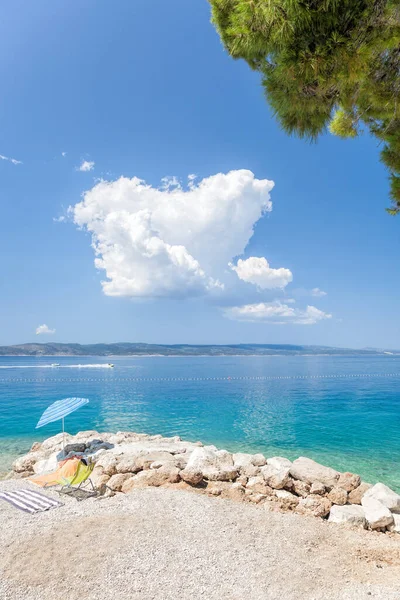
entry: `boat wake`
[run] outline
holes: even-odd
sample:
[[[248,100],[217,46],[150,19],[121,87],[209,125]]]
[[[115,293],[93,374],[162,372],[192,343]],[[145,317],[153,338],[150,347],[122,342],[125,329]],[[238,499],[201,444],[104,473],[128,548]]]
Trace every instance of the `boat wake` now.
[[[64,368],[73,369],[77,368],[82,369],[88,369],[86,368],[95,369],[100,369],[104,368],[106,369],[110,369],[114,367],[114,365],[110,363],[104,364],[105,363],[93,364],[81,364],[67,365],[63,365],[56,363],[51,364],[25,365],[0,365],[0,369],[66,369]]]

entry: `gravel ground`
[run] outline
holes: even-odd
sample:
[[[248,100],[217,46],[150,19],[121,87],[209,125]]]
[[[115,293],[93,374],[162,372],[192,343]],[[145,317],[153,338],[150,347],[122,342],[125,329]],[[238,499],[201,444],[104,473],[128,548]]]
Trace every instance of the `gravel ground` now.
[[[80,502],[66,498],[65,505],[49,512],[31,515],[19,511],[0,500],[0,599],[5,600],[105,600],[171,600],[279,599],[292,600],[400,599],[400,538],[371,532],[351,530],[310,517],[273,512],[266,506],[255,506],[174,489],[148,488],[112,498]],[[21,481],[0,482],[0,490],[10,490],[31,484]]]

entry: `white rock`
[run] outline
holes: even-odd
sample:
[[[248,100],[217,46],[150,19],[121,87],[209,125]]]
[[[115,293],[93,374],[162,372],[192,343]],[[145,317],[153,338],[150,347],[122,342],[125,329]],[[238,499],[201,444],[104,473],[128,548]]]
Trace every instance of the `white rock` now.
[[[372,498],[379,501],[392,512],[396,513],[400,513],[400,495],[398,494],[382,483],[378,483],[365,492],[363,499],[364,498]]]
[[[333,505],[330,511],[328,519],[329,522],[359,526],[366,528],[366,523],[365,512],[362,506],[356,505],[346,505],[342,506],[338,505]]]
[[[234,453],[233,456],[234,466],[238,467],[239,469],[243,467],[246,467],[253,464],[252,461],[252,455],[244,453]]]
[[[58,455],[57,451],[53,453],[47,458],[37,461],[33,467],[34,473],[40,475],[50,473],[56,470],[58,466],[58,461],[57,459]]]
[[[329,467],[320,464],[310,459],[304,457],[300,457],[293,462],[290,468],[290,473],[292,477],[310,484],[318,481],[330,488],[334,487],[339,479],[340,473]]]
[[[386,527],[390,525],[394,522],[393,516],[389,509],[385,506],[378,500],[371,497],[367,498],[365,494],[361,501],[362,506],[365,512],[365,516],[371,529],[377,529]]]
[[[16,459],[13,464],[13,470],[18,473],[22,472],[33,471],[35,464],[45,456],[40,450],[36,452],[31,452]]]
[[[189,459],[187,465],[187,470],[202,473],[204,478],[213,481],[227,481],[235,479],[238,474],[238,469],[234,465],[232,455],[224,450],[216,451],[208,447],[196,447]]]
[[[263,477],[259,476],[254,477],[250,477],[246,485],[246,489],[250,493],[254,493],[267,495],[272,493],[271,489],[266,483]]]
[[[288,491],[280,489],[281,490],[276,490],[275,493],[276,497],[280,499],[294,499],[294,498],[298,500],[297,496]]]
[[[67,433],[63,434],[62,432],[45,440],[42,444],[41,449],[43,450],[47,450],[62,449],[63,443],[67,444],[73,439],[71,435]]]
[[[272,466],[276,469],[290,469],[292,465],[292,462],[286,458],[276,456],[278,457],[272,457],[267,459],[267,465],[271,465]]]
[[[255,466],[260,467],[266,465],[267,462],[265,457],[263,454],[259,453],[252,455],[252,464]]]
[[[265,466],[261,467],[261,472],[267,485],[275,489],[281,489],[285,487],[289,480],[289,468],[276,468],[273,466],[268,464]]]
[[[400,533],[400,515],[398,514],[393,514],[393,516],[394,522],[390,525],[388,527],[389,531],[393,532]]]

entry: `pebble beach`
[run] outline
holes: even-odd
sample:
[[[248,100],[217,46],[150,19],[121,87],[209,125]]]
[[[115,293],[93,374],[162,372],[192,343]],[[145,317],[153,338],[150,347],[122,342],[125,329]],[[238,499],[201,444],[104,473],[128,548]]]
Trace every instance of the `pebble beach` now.
[[[0,546],[5,549],[0,558],[0,595],[6,599],[44,600],[58,596],[72,600],[77,598],[98,599],[113,595],[115,599],[230,598],[276,599],[282,595],[289,599],[398,598],[400,594],[400,536],[396,531],[397,516],[396,493],[383,497],[381,487],[359,481],[357,474],[341,473],[303,458],[291,463],[282,457],[236,454],[179,439],[124,432],[110,434],[88,431],[67,437],[65,451],[61,434],[33,446],[31,452],[15,461],[13,471],[0,485],[0,492],[34,486],[27,478],[54,468],[59,459],[74,455],[90,456],[95,462],[92,479],[100,495],[80,502],[66,496],[59,508],[36,514],[28,514],[0,501],[0,521],[8,525],[0,530]],[[376,524],[372,520],[371,501],[383,505]],[[54,490],[45,489],[46,496],[60,498]],[[325,481],[310,481],[314,474]],[[391,510],[383,504],[391,502]]]

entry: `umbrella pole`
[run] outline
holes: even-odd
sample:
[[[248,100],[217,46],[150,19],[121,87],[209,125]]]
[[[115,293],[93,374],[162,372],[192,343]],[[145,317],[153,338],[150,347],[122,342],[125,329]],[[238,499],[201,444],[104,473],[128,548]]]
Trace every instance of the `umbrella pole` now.
[[[62,419],[62,423],[63,439],[63,452],[65,448],[65,438],[64,421],[64,416]]]

